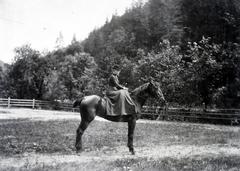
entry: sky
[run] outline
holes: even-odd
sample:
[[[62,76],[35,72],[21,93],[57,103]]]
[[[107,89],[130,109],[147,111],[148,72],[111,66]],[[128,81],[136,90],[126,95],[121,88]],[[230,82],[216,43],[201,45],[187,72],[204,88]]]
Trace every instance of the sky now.
[[[130,0],[0,0],[0,60],[6,63],[10,63],[13,62],[14,54],[14,48],[19,47],[25,44],[30,44],[32,48],[41,51],[52,51],[56,45],[56,40],[60,33],[63,35],[64,44],[66,45],[70,43],[75,33],[77,40],[84,40],[93,29],[101,27],[105,23],[107,18],[110,19],[113,14],[121,15],[136,1]]]

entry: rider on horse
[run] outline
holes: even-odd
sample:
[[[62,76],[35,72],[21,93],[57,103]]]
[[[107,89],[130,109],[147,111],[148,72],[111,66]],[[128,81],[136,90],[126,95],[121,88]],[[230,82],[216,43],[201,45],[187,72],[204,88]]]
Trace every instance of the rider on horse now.
[[[121,71],[119,67],[115,65],[112,70],[112,74],[109,79],[109,90],[107,91],[116,91],[122,89],[126,89],[127,91],[127,88],[119,84],[118,76],[119,76],[120,71]]]
[[[120,72],[120,68],[118,66],[114,66],[112,70],[112,74],[109,79],[109,84],[108,89],[106,93],[107,98],[107,115],[111,115],[115,116],[120,115],[124,115],[135,114],[137,109],[135,104],[131,98],[127,88],[119,84],[119,82],[118,77]]]
[[[128,122],[128,143],[127,143],[129,150],[132,154],[135,154],[133,143],[133,138],[136,122],[139,117],[141,113],[141,109],[149,97],[160,99],[165,103],[167,103],[165,99],[158,83],[152,80],[140,86],[132,91],[131,93],[133,100],[131,98],[128,91],[125,87],[120,85],[118,79],[118,75],[120,70],[115,66],[113,72],[109,80],[109,88],[106,94],[108,96],[105,98],[95,95],[86,96],[81,99],[74,102],[73,107],[79,106],[81,118],[81,122],[77,130],[76,141],[75,145],[77,152],[82,151],[82,136],[89,124],[93,121],[96,116],[99,116],[114,122]]]

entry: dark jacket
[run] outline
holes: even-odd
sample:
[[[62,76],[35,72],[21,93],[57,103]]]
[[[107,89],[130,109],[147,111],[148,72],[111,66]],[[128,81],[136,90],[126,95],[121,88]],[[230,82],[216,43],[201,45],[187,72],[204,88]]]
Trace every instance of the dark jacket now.
[[[109,79],[109,91],[116,91],[121,89],[125,89],[123,88],[125,87],[119,84],[118,76],[113,74],[112,74]]]

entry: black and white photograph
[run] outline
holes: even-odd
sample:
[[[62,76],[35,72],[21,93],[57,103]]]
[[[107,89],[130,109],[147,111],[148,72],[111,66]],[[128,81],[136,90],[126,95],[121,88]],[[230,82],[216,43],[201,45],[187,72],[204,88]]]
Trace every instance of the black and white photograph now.
[[[240,0],[235,0],[0,0],[0,171],[240,171]]]

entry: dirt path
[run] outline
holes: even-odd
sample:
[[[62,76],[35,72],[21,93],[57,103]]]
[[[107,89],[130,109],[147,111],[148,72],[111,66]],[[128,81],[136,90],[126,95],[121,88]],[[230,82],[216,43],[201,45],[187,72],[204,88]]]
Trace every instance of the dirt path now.
[[[12,109],[4,108],[0,108],[0,120],[17,119],[29,119],[35,121],[41,121],[62,120],[80,120],[80,114],[77,112],[66,112],[62,111],[44,110],[37,110],[29,109],[21,108],[23,109],[15,108],[10,108]],[[236,132],[240,131],[240,127],[221,126],[217,125],[205,124],[201,124],[201,127],[205,129],[220,131],[225,131],[230,130]],[[160,121],[148,120],[138,120],[137,123],[148,123],[152,124],[173,125],[178,125],[183,126],[191,124],[192,125],[200,125],[198,124],[191,123],[171,122]],[[111,122],[103,118],[97,116],[94,120],[109,122]]]
[[[46,121],[51,120],[70,119],[79,119],[80,117],[79,113],[73,112],[56,111],[46,110],[37,110],[29,109],[21,108],[23,109],[15,108],[8,109],[6,108],[0,108],[0,119],[22,119],[41,120]]]

